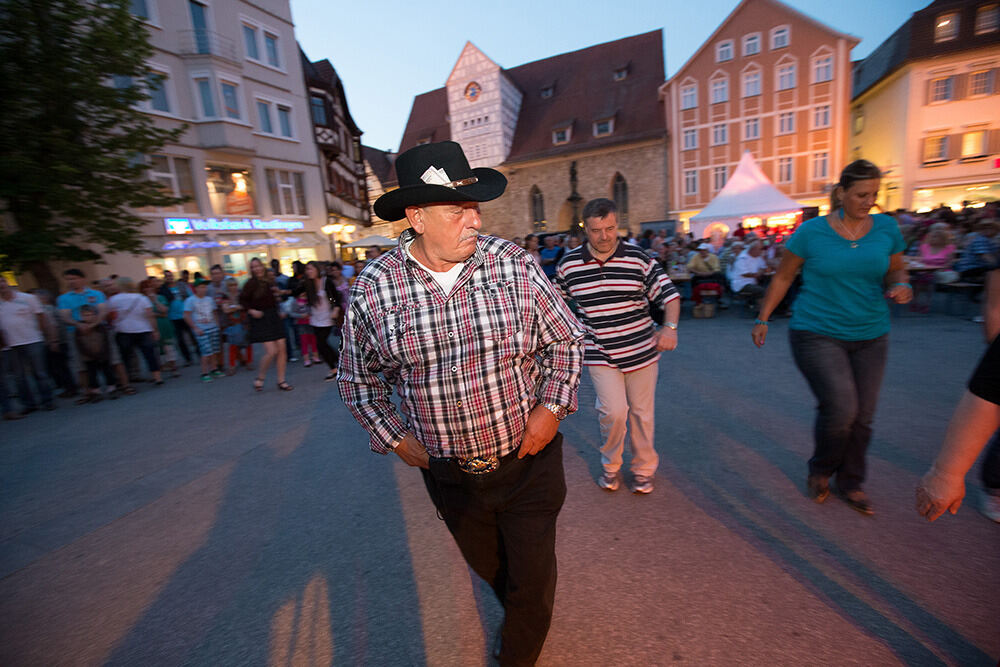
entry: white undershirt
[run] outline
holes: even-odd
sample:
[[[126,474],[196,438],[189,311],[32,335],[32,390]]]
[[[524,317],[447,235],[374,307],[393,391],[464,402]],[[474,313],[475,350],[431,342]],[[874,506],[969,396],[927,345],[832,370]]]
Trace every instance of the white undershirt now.
[[[409,244],[405,249],[407,255],[428,272],[431,276],[439,285],[447,296],[449,295],[457,280],[465,263],[458,263],[446,271],[442,272],[435,271],[429,268],[418,260],[416,258],[410,250]]]

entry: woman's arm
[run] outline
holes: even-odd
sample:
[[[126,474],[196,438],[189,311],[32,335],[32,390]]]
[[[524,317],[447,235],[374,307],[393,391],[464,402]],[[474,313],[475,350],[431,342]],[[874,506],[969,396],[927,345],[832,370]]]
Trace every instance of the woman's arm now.
[[[780,264],[768,287],[758,314],[758,321],[752,329],[752,337],[755,344],[760,348],[764,343],[766,338],[768,325],[766,323],[774,310],[784,297],[804,263],[804,259],[786,249]]]
[[[891,255],[889,269],[886,275],[886,281],[888,285],[886,293],[886,297],[891,299],[897,303],[903,304],[907,303],[911,300],[913,295],[912,288],[909,282],[909,275],[903,259],[903,253],[899,252]]]

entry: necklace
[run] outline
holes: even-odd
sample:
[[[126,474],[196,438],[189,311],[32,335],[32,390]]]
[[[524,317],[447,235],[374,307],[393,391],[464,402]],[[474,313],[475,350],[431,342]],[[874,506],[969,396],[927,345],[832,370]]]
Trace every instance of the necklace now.
[[[843,213],[839,212],[834,218],[842,231],[844,236],[851,242],[849,246],[853,249],[859,247],[858,241],[861,235],[849,233],[843,219]],[[865,225],[862,222],[862,227]]]

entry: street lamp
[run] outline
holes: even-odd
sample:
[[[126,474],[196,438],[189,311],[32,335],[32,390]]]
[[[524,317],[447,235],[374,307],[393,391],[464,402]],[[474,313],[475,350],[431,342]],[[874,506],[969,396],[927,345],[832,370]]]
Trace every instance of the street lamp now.
[[[345,225],[338,223],[333,223],[321,226],[321,231],[328,236],[331,252],[331,259],[334,261],[339,261],[339,255],[336,248],[338,240],[336,237],[340,231],[344,229]]]

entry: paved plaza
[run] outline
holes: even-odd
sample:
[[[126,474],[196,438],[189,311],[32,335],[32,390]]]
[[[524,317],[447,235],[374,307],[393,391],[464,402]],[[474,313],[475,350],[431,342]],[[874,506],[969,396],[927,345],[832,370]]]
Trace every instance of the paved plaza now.
[[[419,473],[395,459],[375,456],[322,369],[294,366],[289,377],[296,391],[279,393],[271,375],[265,394],[252,393],[250,372],[201,385],[193,367],[160,389],[144,383],[138,395],[84,407],[62,401],[58,410],[0,424],[0,665],[206,665],[485,665],[501,608],[469,571],[427,497]],[[560,574],[553,625],[539,665],[995,665],[1000,655],[1000,528],[977,513],[978,466],[970,477],[966,507],[931,524],[916,515],[912,491],[940,445],[948,418],[983,347],[981,328],[959,316],[895,317],[889,362],[870,452],[868,489],[877,515],[863,518],[834,497],[818,506],[803,495],[814,402],[790,358],[786,319],[774,323],[768,344],[758,351],[749,340],[750,322],[729,311],[715,320],[682,320],[679,350],[661,357],[656,435],[661,464],[652,496],[608,493],[597,488],[599,435],[592,386],[584,374],[578,412],[563,424],[568,495],[559,523]]]

